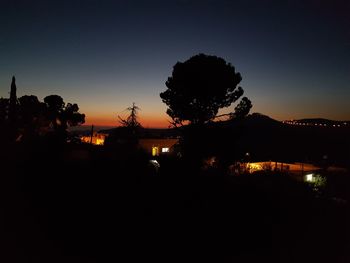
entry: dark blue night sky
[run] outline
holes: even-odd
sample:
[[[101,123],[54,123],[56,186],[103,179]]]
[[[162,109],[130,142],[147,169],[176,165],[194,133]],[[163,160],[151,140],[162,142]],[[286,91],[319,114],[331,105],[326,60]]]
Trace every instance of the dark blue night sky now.
[[[141,107],[141,120],[145,126],[167,126],[166,108],[158,94],[165,89],[165,80],[171,75],[172,67],[177,61],[184,61],[199,52],[220,56],[233,64],[243,77],[241,84],[246,94],[253,102],[253,112],[259,112],[280,120],[294,118],[321,117],[336,119],[350,120],[350,15],[350,1],[195,1],[187,0],[167,1],[26,1],[0,0],[0,96],[7,98],[12,75],[17,75],[18,95],[30,94],[37,95],[40,99],[51,94],[61,95],[67,102],[78,102],[82,112],[87,113],[87,123],[117,125],[116,115],[123,114],[123,110],[133,102]]]

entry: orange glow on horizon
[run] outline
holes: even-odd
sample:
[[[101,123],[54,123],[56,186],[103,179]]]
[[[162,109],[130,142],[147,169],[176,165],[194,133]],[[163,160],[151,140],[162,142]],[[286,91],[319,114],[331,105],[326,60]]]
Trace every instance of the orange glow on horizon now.
[[[119,123],[117,118],[112,118],[96,116],[86,116],[84,125],[104,126],[108,126],[115,127],[120,126],[120,123]],[[164,118],[149,116],[150,117],[146,117],[140,118],[140,122],[143,127],[148,128],[168,128],[169,126],[169,121],[165,118]]]

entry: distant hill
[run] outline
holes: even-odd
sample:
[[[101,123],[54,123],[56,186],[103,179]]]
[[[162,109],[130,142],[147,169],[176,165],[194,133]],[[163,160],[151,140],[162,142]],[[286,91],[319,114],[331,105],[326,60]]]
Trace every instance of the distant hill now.
[[[87,131],[91,131],[91,125],[83,125],[79,126],[71,127],[67,130],[74,132],[78,132],[83,131],[83,132]],[[100,131],[110,129],[112,129],[112,127],[110,126],[94,126],[94,131]]]
[[[320,118],[310,119],[305,119],[281,122],[259,113],[254,113],[241,120],[214,122],[208,125],[209,130],[204,133],[200,128],[198,131],[198,137],[202,143],[204,149],[210,149],[222,144],[228,155],[234,155],[241,159],[249,152],[250,161],[260,161],[269,160],[291,162],[295,161],[308,162],[322,162],[325,155],[330,163],[350,166],[350,122],[344,121],[334,121]],[[183,134],[184,129],[159,129],[141,128],[139,131],[139,138],[175,138]],[[118,137],[124,137],[126,131],[119,127],[115,128],[101,129],[100,132],[109,134]],[[92,127],[84,126],[85,132],[89,132]],[[96,127],[95,132],[99,129]]]
[[[330,162],[337,163],[343,165],[350,165],[350,126],[348,122],[334,121],[323,119],[306,119],[290,122],[281,122],[259,113],[254,113],[241,120],[219,122],[212,125],[218,128],[216,135],[224,138],[220,140],[227,143],[227,152],[230,153],[229,147],[231,147],[233,152],[243,157],[248,152],[251,161],[273,160],[291,162],[295,161],[310,162],[321,162],[326,155]]]
[[[172,128],[139,128],[138,131],[138,136],[141,138],[172,138],[177,137],[180,135],[179,130]],[[117,135],[115,134],[120,134],[120,135],[124,134],[124,128],[122,127],[117,127],[115,128],[100,130],[101,133],[112,134]]]
[[[244,124],[244,125],[251,126],[256,126],[269,128],[276,127],[280,127],[284,124],[279,121],[275,120],[268,116],[258,113],[254,113],[249,115],[242,121]]]
[[[256,159],[267,159],[293,161],[320,161],[324,156],[328,156],[330,161],[337,162],[342,164],[349,163],[350,151],[350,122],[344,121],[334,121],[320,118],[299,120],[280,122],[261,114],[251,114],[243,121],[241,125],[239,145],[248,152],[255,153]]]

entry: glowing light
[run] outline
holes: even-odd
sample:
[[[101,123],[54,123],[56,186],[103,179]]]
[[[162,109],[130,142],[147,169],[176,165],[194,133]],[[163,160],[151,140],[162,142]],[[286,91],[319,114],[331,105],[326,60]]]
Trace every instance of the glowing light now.
[[[81,136],[80,138],[81,142],[86,143],[90,143],[94,145],[104,145],[105,140],[108,135],[109,134],[94,133],[92,137],[90,136]]]
[[[259,163],[250,163],[248,164],[247,165],[247,169],[248,169],[250,173],[252,173],[256,171],[260,171],[263,170],[262,165]]]
[[[158,156],[159,154],[159,148],[157,147],[152,147],[152,156]]]
[[[148,162],[156,168],[157,171],[159,167],[160,169],[160,165],[158,161],[156,160],[151,160]]]
[[[169,148],[168,147],[164,147],[163,149],[162,147],[162,153],[168,153],[169,152]]]
[[[314,179],[312,172],[311,174],[307,174],[306,177],[306,181],[309,182],[313,182],[313,177]]]
[[[103,145],[104,143],[104,139],[96,139],[96,145]]]
[[[156,160],[150,160],[150,164],[151,163],[155,165],[160,166],[159,162]]]

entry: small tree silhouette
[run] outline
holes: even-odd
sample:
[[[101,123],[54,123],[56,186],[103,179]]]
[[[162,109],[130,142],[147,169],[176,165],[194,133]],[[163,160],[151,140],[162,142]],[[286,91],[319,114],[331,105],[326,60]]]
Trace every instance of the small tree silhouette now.
[[[125,110],[130,111],[130,115],[125,119],[121,118],[118,114],[119,122],[123,127],[127,127],[133,129],[139,128],[142,127],[140,123],[138,121],[138,111],[141,109],[133,103],[132,106],[127,108],[127,109]]]
[[[138,120],[138,111],[141,109],[132,102],[132,106],[127,108],[126,111],[131,112],[126,119],[124,119],[118,115],[118,120],[121,125],[119,128],[115,129],[114,133],[109,136],[108,141],[108,145],[118,144],[118,147],[123,147],[123,152],[128,153],[135,153],[138,148],[138,138],[140,130],[142,127]]]
[[[16,133],[16,123],[18,119],[18,104],[16,92],[17,90],[15,81],[16,81],[15,77],[13,76],[12,78],[9,103],[8,117],[10,124],[14,130],[13,132]]]

